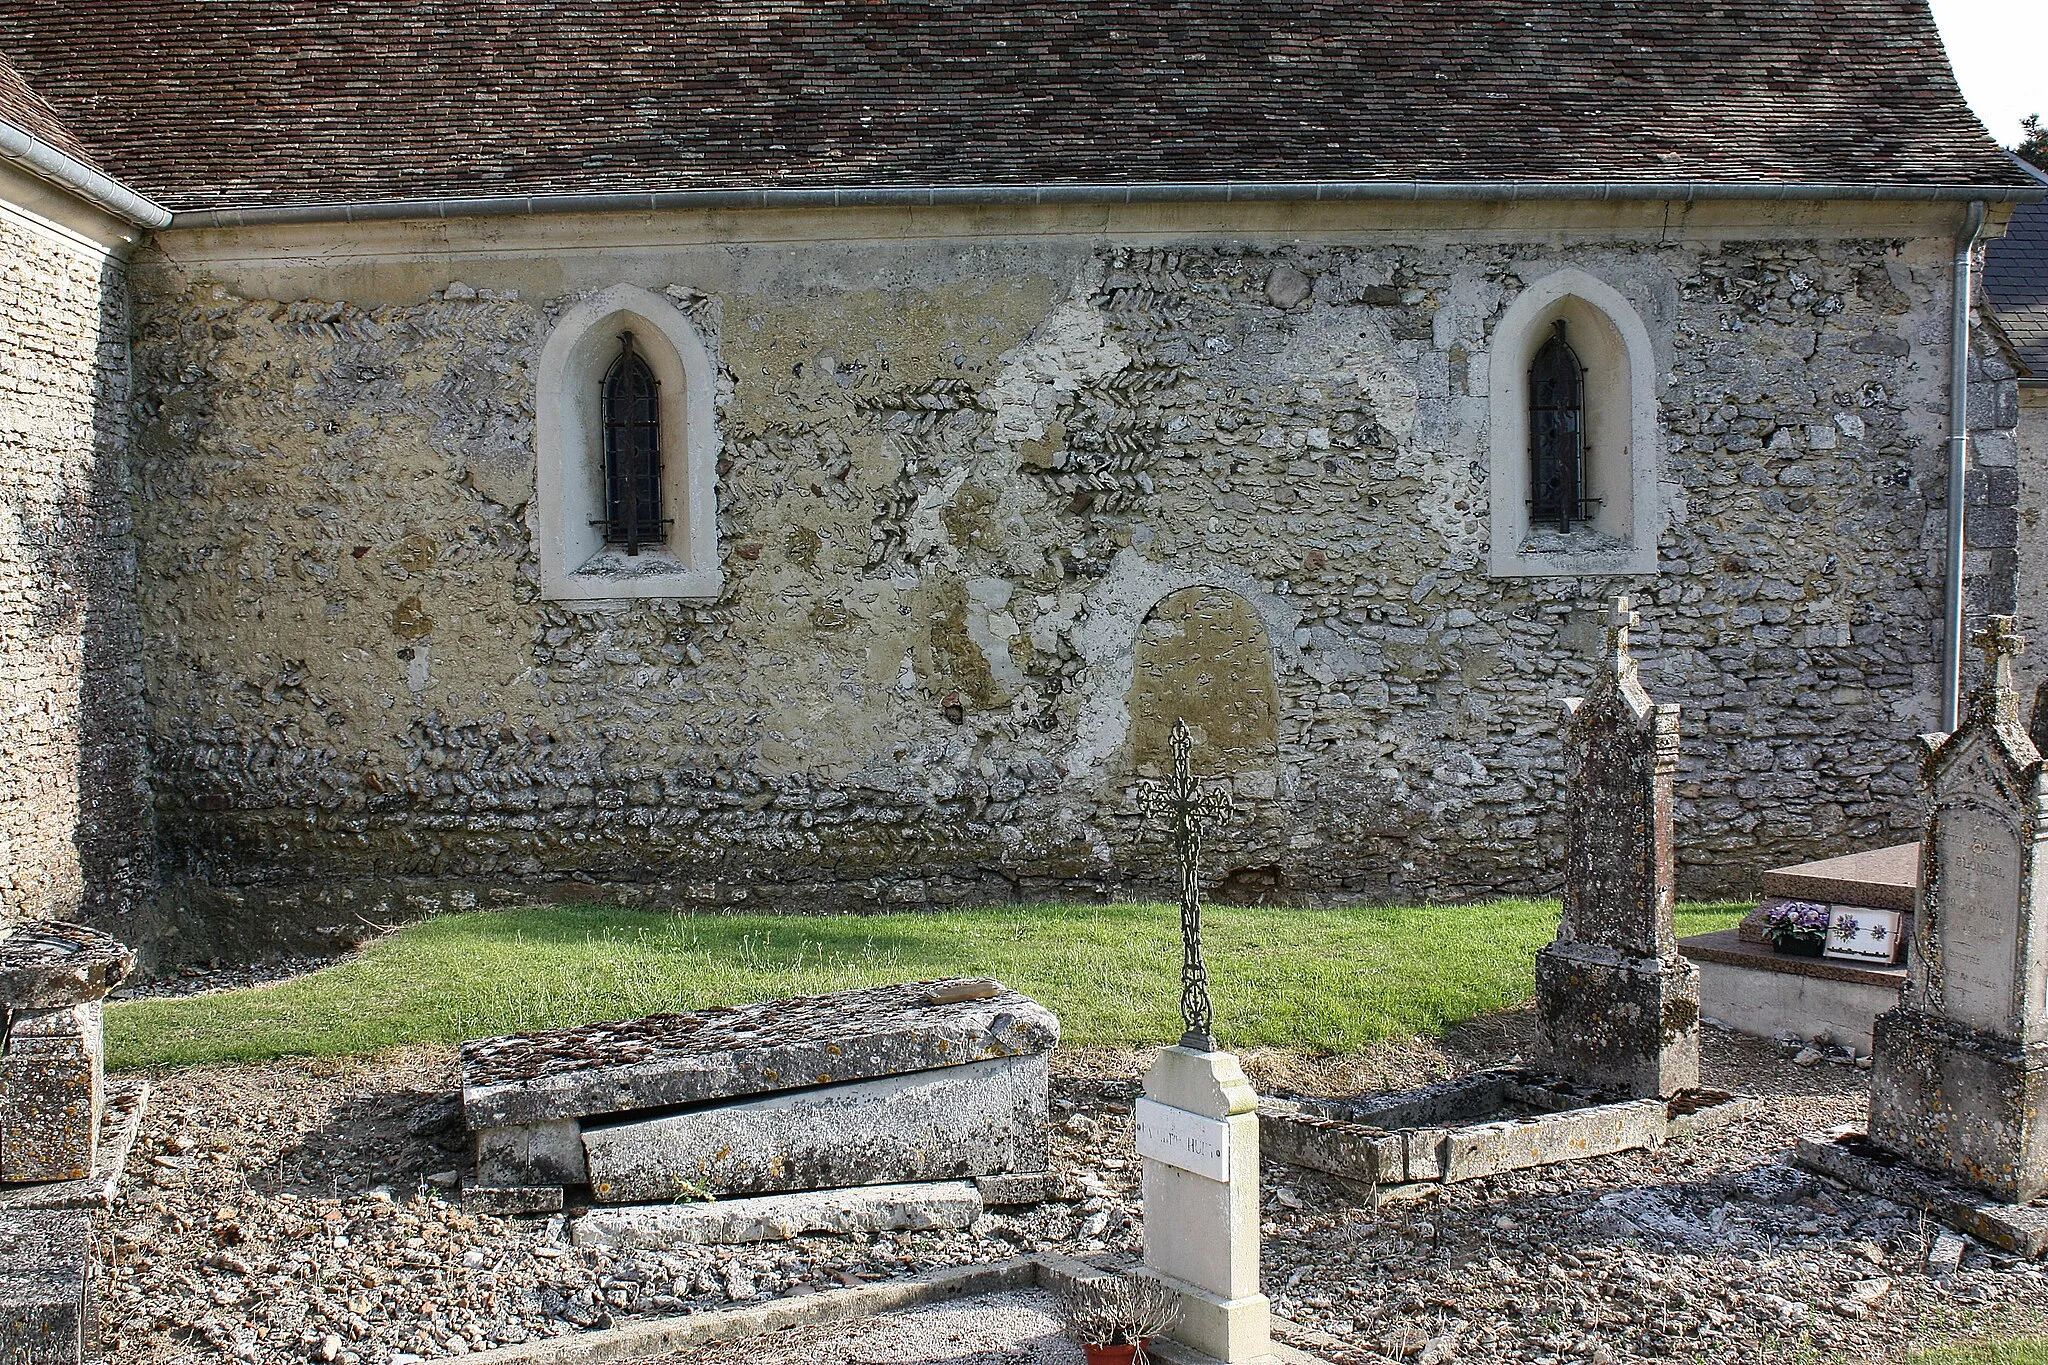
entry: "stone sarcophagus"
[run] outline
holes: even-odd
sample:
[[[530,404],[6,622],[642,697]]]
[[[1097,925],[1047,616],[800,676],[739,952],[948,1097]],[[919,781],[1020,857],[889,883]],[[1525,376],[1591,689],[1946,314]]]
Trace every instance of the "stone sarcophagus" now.
[[[1058,1020],[1038,1003],[988,981],[944,981],[893,986],[480,1040],[465,1044],[462,1055],[463,1110],[477,1147],[473,1196],[503,1209],[558,1208],[566,1192],[586,1190],[595,1203],[622,1204],[992,1176],[1046,1170],[1049,1054],[1058,1041]]]
[[[0,1092],[0,1185],[84,1179],[92,1174],[105,1099],[102,1022],[103,999],[133,968],[135,954],[106,935],[81,926],[53,921],[16,925],[0,939]]]
[[[2039,746],[2048,736],[2028,734],[2013,693],[2012,656],[2020,646],[2007,618],[1996,618],[1981,642],[1990,656],[1985,681],[1972,695],[1965,719],[1951,735],[1927,737],[1923,776],[1931,808],[1922,859],[1911,965],[1898,1007],[1880,1016],[1875,1031],[1869,1140],[1883,1150],[2008,1203],[2025,1204],[2048,1195],[2048,913],[2048,769]]]
[[[1626,599],[1617,599],[1609,615],[1603,663],[1587,696],[1564,702],[1567,851],[1562,920],[1557,938],[1537,956],[1538,1011],[1545,1055],[1554,1068],[1583,1082],[1643,1097],[1669,1097],[1698,1086],[1699,971],[1679,953],[1675,933],[1672,779],[1678,756],[1678,707],[1651,702],[1629,650],[1628,632],[1635,619]]]

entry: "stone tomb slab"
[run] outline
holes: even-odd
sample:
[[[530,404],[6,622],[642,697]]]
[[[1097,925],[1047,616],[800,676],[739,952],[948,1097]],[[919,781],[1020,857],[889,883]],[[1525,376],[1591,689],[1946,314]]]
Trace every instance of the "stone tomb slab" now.
[[[10,1365],[77,1365],[87,1358],[91,1321],[92,1214],[81,1210],[0,1210],[0,1356]]]
[[[593,1196],[600,1203],[639,1203],[875,1184],[957,1179],[996,1172],[1045,1169],[1047,1162],[1048,1055],[1036,1053],[691,1109],[651,1119],[584,1125],[582,1135]]]
[[[1912,914],[1919,880],[1920,844],[1916,842],[1808,862],[1764,872],[1761,887],[1767,898],[1860,906]]]
[[[462,1047],[463,1109],[471,1130],[618,1114],[882,1077],[1002,1057],[1048,1052],[1058,1043],[1058,1020],[1042,1005],[1007,989],[952,999],[978,982],[947,981],[898,985],[471,1041]]]
[[[1576,1084],[1559,1075],[1520,1068],[1496,1068],[1411,1091],[1349,1100],[1267,1100],[1260,1107],[1262,1147],[1276,1159],[1386,1189],[1461,1182],[1516,1170],[1661,1145],[1671,1137],[1709,1132],[1752,1110],[1755,1102],[1723,1092],[1697,1089],[1666,1099],[1632,1099]]]
[[[1844,1128],[1799,1139],[1794,1159],[1798,1165],[1903,1206],[1920,1209],[1947,1226],[2009,1253],[2032,1258],[2048,1256],[2048,1201],[2024,1205],[1999,1202],[1978,1191],[1877,1148],[1860,1130]]]
[[[464,1110],[477,1142],[477,1169],[465,1201],[507,1210],[560,1208],[565,1190],[587,1189],[598,1203],[621,1204],[1042,1172],[1046,1167],[1048,1053],[1058,1040],[1058,1020],[1039,1004],[990,980],[917,983],[472,1042],[463,1047]]]

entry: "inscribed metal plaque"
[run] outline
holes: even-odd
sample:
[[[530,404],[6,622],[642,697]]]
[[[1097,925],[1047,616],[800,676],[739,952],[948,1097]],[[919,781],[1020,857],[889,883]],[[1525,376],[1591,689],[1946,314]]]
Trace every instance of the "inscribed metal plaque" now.
[[[2020,847],[2011,829],[1993,813],[1969,807],[1953,807],[1942,814],[1937,857],[1942,879],[1940,896],[1943,1002],[1946,1015],[1975,1029],[2010,1032],[2020,903]]]
[[[1142,1156],[1217,1182],[1228,1182],[1230,1167],[1230,1129],[1227,1121],[1193,1113],[1140,1097],[1136,1110],[1137,1152]]]

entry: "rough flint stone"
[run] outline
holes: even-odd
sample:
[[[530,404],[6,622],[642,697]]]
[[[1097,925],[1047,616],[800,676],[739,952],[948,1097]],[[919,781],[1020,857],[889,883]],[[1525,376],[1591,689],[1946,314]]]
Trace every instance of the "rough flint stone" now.
[[[984,998],[932,1002],[960,982],[884,986],[774,1002],[508,1036],[465,1043],[462,1052],[464,1113],[472,1130],[694,1104],[955,1066],[988,1059],[1046,1053],[1057,1044],[1060,1029],[1053,1013],[1023,995],[1002,989]]]
[[[643,1203],[706,1195],[721,1197],[785,1191],[951,1179],[1046,1167],[1048,1058],[1040,1053],[782,1094],[605,1126],[585,1126],[583,1136],[593,1196],[602,1203]]]
[[[87,1211],[37,1211],[0,1213],[0,1355],[11,1365],[77,1365],[85,1359],[89,1333],[92,1250],[92,1216]]]

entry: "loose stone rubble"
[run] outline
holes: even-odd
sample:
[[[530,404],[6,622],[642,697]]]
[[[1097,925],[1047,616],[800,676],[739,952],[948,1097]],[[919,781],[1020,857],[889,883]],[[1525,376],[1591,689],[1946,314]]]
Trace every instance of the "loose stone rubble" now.
[[[106,1345],[119,1365],[239,1359],[264,1365],[397,1365],[627,1322],[1037,1252],[1136,1257],[1141,1231],[1130,1118],[1142,1057],[1062,1050],[1054,1063],[1051,1158],[1077,1198],[1025,1210],[990,1212],[967,1229],[808,1237],[742,1246],[623,1251],[576,1245],[573,1218],[504,1219],[463,1209],[448,1186],[466,1140],[448,1096],[457,1082],[453,1050],[418,1049],[378,1059],[189,1070],[163,1075],[133,1188],[114,1211]],[[1938,1282],[1922,1274],[1934,1234],[1917,1211],[1835,1185],[1786,1161],[1797,1132],[1857,1117],[1866,1103],[1865,1074],[1848,1065],[1798,1065],[1763,1044],[1710,1031],[1703,1040],[1704,1081],[1758,1095],[1758,1113],[1714,1137],[1475,1180],[1376,1210],[1356,1188],[1312,1171],[1266,1165],[1262,1278],[1279,1314],[1347,1342],[1348,1354],[1309,1345],[1330,1360],[1495,1365],[1652,1359],[1739,1365],[1831,1355],[1888,1360],[1925,1335],[2047,1326],[2048,1275],[1969,1240],[1958,1272]],[[1532,1013],[1486,1019],[1442,1044],[1391,1042],[1357,1057],[1316,1061],[1270,1052],[1246,1057],[1258,1088],[1338,1094],[1406,1089],[1529,1054],[1536,1043]]]
[[[986,980],[922,983],[481,1040],[463,1046],[463,1115],[476,1136],[476,1177],[468,1193],[474,1206],[517,1212],[561,1208],[565,1190],[587,1190],[598,1203],[623,1204],[1044,1171],[1047,1056],[1059,1037],[1057,1020],[1037,1003]]]

